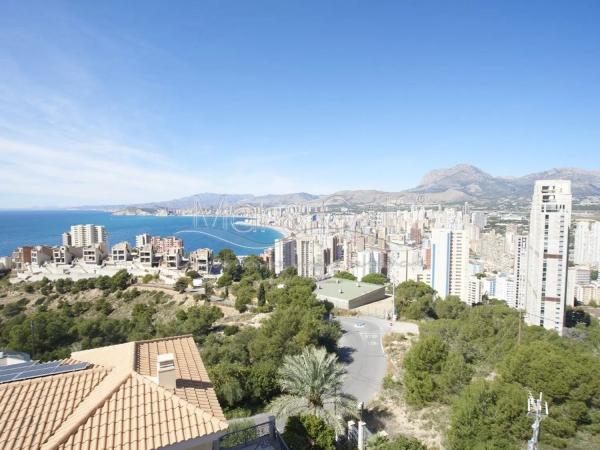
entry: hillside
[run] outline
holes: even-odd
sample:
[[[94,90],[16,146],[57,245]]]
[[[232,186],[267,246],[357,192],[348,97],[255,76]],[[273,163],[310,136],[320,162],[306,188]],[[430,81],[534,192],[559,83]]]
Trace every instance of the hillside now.
[[[536,179],[571,179],[575,199],[591,197],[600,202],[600,170],[590,170],[575,168],[557,168],[517,177],[493,176],[474,166],[466,164],[460,164],[449,168],[433,170],[424,175],[419,184],[415,188],[394,192],[375,190],[345,190],[326,195],[316,195],[303,192],[286,194],[272,194],[268,195],[201,193],[172,200],[129,205],[94,206],[94,208],[112,211],[139,211],[144,214],[161,209],[214,209],[226,207],[260,206],[269,207],[294,204],[331,205],[354,207],[380,207],[384,205],[437,204],[461,203],[467,201],[474,204],[503,203],[528,203]],[[82,208],[92,208],[88,206]]]

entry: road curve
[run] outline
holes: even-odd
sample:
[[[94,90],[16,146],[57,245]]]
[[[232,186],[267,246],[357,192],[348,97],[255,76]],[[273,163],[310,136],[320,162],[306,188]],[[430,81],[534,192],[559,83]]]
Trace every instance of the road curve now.
[[[343,333],[338,345],[339,349],[338,354],[341,361],[347,365],[347,373],[344,383],[344,392],[354,395],[358,401],[366,403],[373,399],[379,390],[387,369],[387,358],[383,350],[382,336],[389,332],[397,332],[418,334],[418,326],[412,323],[404,322],[392,322],[372,317],[361,316],[359,317],[338,317]]]

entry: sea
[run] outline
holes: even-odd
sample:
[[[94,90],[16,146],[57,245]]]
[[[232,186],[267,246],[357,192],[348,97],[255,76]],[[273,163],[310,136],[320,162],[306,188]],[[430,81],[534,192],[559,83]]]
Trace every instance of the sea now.
[[[258,254],[273,245],[274,241],[283,235],[274,229],[243,224],[244,217],[184,216],[117,216],[108,212],[71,210],[49,211],[34,210],[30,211],[7,211],[0,211],[0,256],[10,255],[18,246],[37,245],[60,246],[62,233],[69,231],[71,225],[82,224],[105,225],[110,245],[126,240],[135,246],[135,236],[142,233],[161,236],[177,236],[183,240],[186,253],[201,248],[210,248],[217,252],[224,248],[230,248],[238,255]]]

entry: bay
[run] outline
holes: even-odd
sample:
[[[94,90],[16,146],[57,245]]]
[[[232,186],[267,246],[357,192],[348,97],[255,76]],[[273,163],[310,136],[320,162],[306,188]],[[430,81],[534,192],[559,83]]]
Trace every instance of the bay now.
[[[82,224],[105,225],[108,234],[109,246],[121,241],[127,241],[134,245],[136,235],[143,233],[161,236],[176,236],[183,239],[186,252],[205,247],[211,248],[216,252],[224,248],[230,248],[238,255],[258,254],[268,247],[272,246],[274,241],[283,235],[277,231],[269,228],[240,225],[241,217],[220,217],[198,216],[194,217],[174,216],[115,216],[107,212],[95,211],[43,211],[39,210],[25,211],[6,211],[0,211],[0,256],[10,255],[16,247],[28,245],[60,245],[62,232],[69,231],[71,225]]]

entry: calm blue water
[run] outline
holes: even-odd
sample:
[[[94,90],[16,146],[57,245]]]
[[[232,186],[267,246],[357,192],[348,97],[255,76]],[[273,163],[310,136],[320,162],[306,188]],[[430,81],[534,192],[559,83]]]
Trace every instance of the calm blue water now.
[[[0,211],[0,256],[9,255],[16,247],[26,245],[60,245],[62,233],[69,230],[71,225],[80,224],[89,224],[104,225],[107,229],[110,245],[123,241],[128,241],[134,246],[136,234],[147,233],[152,235],[167,236],[174,235],[183,239],[186,253],[205,246],[217,252],[223,248],[231,248],[238,255],[258,254],[271,245],[281,234],[275,230],[234,224],[240,218],[222,217],[193,217],[170,216],[165,217],[143,216],[114,216],[109,213],[94,211]]]

